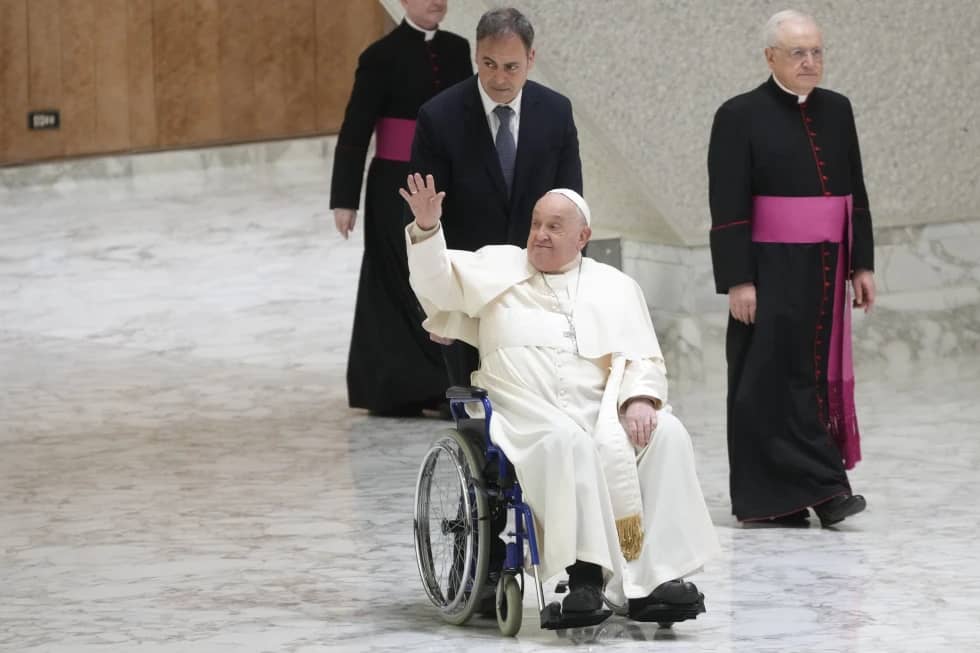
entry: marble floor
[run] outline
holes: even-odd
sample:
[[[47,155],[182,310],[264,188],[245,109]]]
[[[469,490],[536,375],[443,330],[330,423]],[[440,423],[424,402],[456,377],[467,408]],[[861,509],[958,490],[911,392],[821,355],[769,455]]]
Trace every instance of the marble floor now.
[[[322,167],[259,166],[82,182],[65,180],[40,187],[0,188],[0,651],[112,652],[511,651],[581,650],[918,652],[980,650],[980,359],[921,361],[913,376],[882,375],[858,368],[866,459],[853,474],[854,485],[869,498],[870,510],[833,530],[742,529],[729,517],[721,383],[674,382],[675,407],[694,435],[701,479],[724,551],[695,579],[706,594],[708,613],[668,631],[611,618],[603,627],[557,634],[537,629],[532,592],[526,598],[524,628],[516,639],[502,639],[490,621],[461,628],[440,624],[418,583],[411,538],[412,494],[417,465],[441,421],[370,418],[345,406],[344,367],[362,239],[342,240],[333,232]]]

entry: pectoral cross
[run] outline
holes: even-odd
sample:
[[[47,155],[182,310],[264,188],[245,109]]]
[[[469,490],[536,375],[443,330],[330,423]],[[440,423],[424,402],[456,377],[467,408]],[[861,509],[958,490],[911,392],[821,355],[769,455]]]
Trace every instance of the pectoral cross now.
[[[563,332],[563,336],[571,340],[576,350],[577,350],[577,336],[573,321],[566,314],[566,318],[569,327],[567,331]]]
[[[558,295],[552,287],[545,276],[544,272],[540,272],[541,278],[555,301],[555,309],[562,314],[568,324],[568,330],[562,333],[563,336],[571,340],[575,350],[578,351],[577,338],[576,330],[574,324],[574,309],[581,281],[582,263],[582,259],[579,259],[578,276],[576,282],[576,295],[573,301],[571,310],[567,313],[561,309],[561,301]]]

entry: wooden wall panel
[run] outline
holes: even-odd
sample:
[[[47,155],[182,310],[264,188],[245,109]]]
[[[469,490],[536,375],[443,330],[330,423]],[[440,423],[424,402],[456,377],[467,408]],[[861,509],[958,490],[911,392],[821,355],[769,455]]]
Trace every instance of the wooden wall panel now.
[[[316,129],[316,51],[315,8],[314,0],[285,0],[285,15],[284,96],[286,125],[288,133],[301,134],[313,133]]]
[[[27,139],[28,81],[28,45],[27,41],[28,27],[26,0],[0,0],[0,153],[4,154],[4,159],[19,160],[27,158],[28,154]]]
[[[130,133],[127,8],[127,0],[90,0],[93,6],[98,6],[94,37],[96,84],[96,138],[99,150],[106,151],[126,150],[130,145]]]
[[[252,138],[256,132],[256,111],[252,61],[254,36],[252,9],[262,0],[222,0],[220,7],[220,31],[219,35],[221,139],[231,141]]]
[[[285,105],[285,86],[284,67],[286,40],[282,2],[268,3],[261,0],[254,5],[253,34],[254,38],[253,49],[254,57],[252,61],[256,111],[256,134],[265,137],[280,135],[286,133]]]
[[[337,131],[341,123],[359,53],[383,34],[389,20],[377,0],[0,0],[0,164],[100,153],[247,141]],[[62,127],[57,131],[28,131],[28,110],[59,109]]]
[[[62,93],[62,84],[60,22],[59,0],[31,0],[28,4],[28,46],[29,62],[28,81],[29,95],[28,100],[29,110],[55,109],[61,107]],[[58,130],[27,132],[25,156],[31,159],[46,159],[64,154],[64,131]]]
[[[377,2],[364,3],[359,0],[316,0],[316,57],[317,131],[334,133],[339,130],[353,83],[353,78],[359,55],[370,43],[379,38],[383,32],[387,15]]]
[[[62,49],[62,82],[61,127],[65,142],[65,154],[72,155],[99,151],[97,136],[97,105],[95,35],[96,11],[92,0],[62,0],[60,30]]]
[[[162,146],[193,145],[221,140],[221,132],[218,35],[220,14],[218,0],[154,0],[154,32],[155,80],[159,141]]]
[[[155,103],[153,44],[153,0],[130,0],[127,4],[127,66],[129,101],[129,118],[130,144],[133,149],[144,149],[158,145],[156,108]]]

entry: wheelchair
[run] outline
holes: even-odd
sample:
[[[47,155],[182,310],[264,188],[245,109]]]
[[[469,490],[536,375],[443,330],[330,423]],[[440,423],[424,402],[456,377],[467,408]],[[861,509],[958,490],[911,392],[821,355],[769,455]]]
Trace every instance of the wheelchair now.
[[[587,613],[563,613],[559,602],[546,603],[539,571],[539,553],[531,508],[525,503],[513,468],[502,451],[490,441],[491,404],[485,389],[456,386],[445,393],[457,428],[444,431],[426,452],[417,478],[413,527],[416,558],[424,590],[445,621],[455,625],[463,625],[475,615],[495,617],[500,631],[507,636],[515,636],[522,626],[526,543],[531,565],[541,629],[554,630],[591,627],[601,623],[614,613],[628,615],[626,606],[615,605],[605,598],[606,608]],[[703,594],[698,602],[690,604],[653,603],[629,619],[656,623],[668,629],[676,622],[694,619],[704,611]],[[472,403],[483,404],[483,418],[469,418],[465,406]],[[561,581],[554,590],[559,594],[567,591],[567,581]]]
[[[426,453],[420,468],[416,487],[414,517],[414,534],[417,563],[425,592],[447,622],[463,626],[473,615],[496,616],[499,629],[506,636],[516,635],[522,624],[525,562],[524,551],[526,542],[533,573],[541,628],[552,630],[592,626],[607,619],[613,611],[604,609],[589,613],[563,614],[559,602],[545,603],[539,568],[539,555],[532,512],[524,501],[513,468],[502,451],[491,442],[489,432],[492,409],[486,390],[474,387],[451,387],[446,394],[456,427],[441,434]],[[490,569],[491,551],[502,527],[507,538],[505,555],[501,569]],[[468,403],[482,403],[485,417],[473,419],[468,416],[465,408]],[[563,582],[555,589],[562,593],[568,586]],[[509,513],[513,517],[509,524],[505,521]]]

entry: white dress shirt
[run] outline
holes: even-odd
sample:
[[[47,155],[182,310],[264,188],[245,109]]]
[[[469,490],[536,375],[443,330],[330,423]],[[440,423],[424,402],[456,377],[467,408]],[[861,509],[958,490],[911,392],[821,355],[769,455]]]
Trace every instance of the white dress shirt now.
[[[492,139],[495,143],[500,124],[500,120],[494,112],[494,109],[500,104],[491,99],[483,87],[482,82],[478,79],[478,87],[484,110],[490,129]],[[506,104],[515,112],[510,124],[513,134],[515,149],[518,145],[518,139],[520,120],[520,113],[523,87],[511,102]]]

